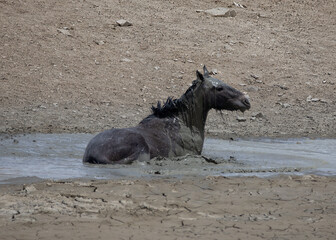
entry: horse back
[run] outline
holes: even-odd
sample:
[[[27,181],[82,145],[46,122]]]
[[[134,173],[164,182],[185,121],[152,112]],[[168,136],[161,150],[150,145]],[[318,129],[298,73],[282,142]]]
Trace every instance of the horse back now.
[[[113,129],[107,130],[95,136],[89,143],[87,147],[83,158],[83,162],[91,163],[108,164],[125,164],[130,163],[138,159],[149,159],[149,147],[144,137],[134,128],[126,128],[124,129]]]

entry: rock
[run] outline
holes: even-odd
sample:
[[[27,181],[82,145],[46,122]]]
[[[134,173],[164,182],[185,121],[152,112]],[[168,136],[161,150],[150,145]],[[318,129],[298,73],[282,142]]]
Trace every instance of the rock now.
[[[67,36],[72,36],[72,35],[68,29],[69,28],[65,28],[61,29],[57,29],[57,31]]]
[[[124,58],[119,61],[123,62],[132,62],[132,60],[127,58]]]
[[[245,122],[246,120],[246,118],[244,117],[237,116],[237,121],[240,122]]]
[[[237,7],[243,8],[247,8],[246,5],[244,5],[239,3],[233,2],[233,5]]]
[[[318,98],[313,98],[311,97],[313,96],[309,95],[306,100],[308,102],[317,102],[321,100]]]
[[[252,114],[252,117],[259,118],[264,118],[264,115],[260,112],[258,113],[256,113]]]
[[[312,180],[315,178],[311,175],[304,175],[303,177],[302,175],[302,180]]]
[[[126,20],[122,19],[119,20],[115,22],[117,23],[117,24],[122,27],[130,26],[134,25],[132,23]]]
[[[276,84],[272,86],[278,87],[284,90],[288,90],[289,88],[285,86],[277,84]]]
[[[105,44],[105,42],[101,40],[102,41],[94,40],[94,43],[98,44],[96,45],[101,45]]]
[[[25,192],[28,193],[28,194],[37,190],[33,185],[28,185],[30,186],[25,186],[24,189]]]
[[[209,9],[204,11],[206,13],[214,17],[235,17],[236,15],[236,11],[231,9],[218,7],[218,8]]]
[[[12,216],[12,218],[16,217],[14,216],[20,214],[20,212],[16,210],[12,209],[0,209],[0,215],[5,216]]]
[[[224,48],[229,51],[234,51],[234,48],[230,46],[232,45],[228,44],[224,44]],[[219,57],[222,55],[219,55],[221,54],[217,55]]]
[[[286,108],[290,107],[290,104],[286,103],[280,105],[282,105],[282,107]]]
[[[218,73],[217,69],[213,69],[210,71],[210,75],[214,75],[218,74]]]
[[[259,76],[254,74],[249,75],[253,78],[257,80],[258,78],[259,80]]]

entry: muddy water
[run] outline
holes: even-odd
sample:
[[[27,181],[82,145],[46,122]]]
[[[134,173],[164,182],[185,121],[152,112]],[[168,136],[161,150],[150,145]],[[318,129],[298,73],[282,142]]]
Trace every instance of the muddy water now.
[[[18,136],[8,138],[4,136],[0,137],[0,183],[27,182],[42,179],[52,179],[56,180],[74,178],[105,179],[124,177],[148,177],[171,176],[175,177],[189,175],[203,176],[210,175],[241,176],[247,176],[251,175],[263,177],[272,176],[276,174],[303,174],[310,173],[324,175],[336,175],[336,139],[289,139],[285,140],[269,139],[227,141],[215,139],[209,139],[205,141],[203,153],[204,157],[200,156],[186,156],[173,159],[155,158],[148,162],[137,162],[128,166],[115,165],[111,166],[86,165],[82,163],[82,156],[87,143],[94,136],[89,134],[32,134],[28,135]]]

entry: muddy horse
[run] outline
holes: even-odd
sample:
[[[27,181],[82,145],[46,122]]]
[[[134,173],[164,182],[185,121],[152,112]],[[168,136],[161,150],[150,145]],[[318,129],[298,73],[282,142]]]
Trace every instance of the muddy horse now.
[[[210,76],[206,66],[203,67],[204,74],[196,71],[197,78],[182,96],[178,99],[173,99],[169,97],[163,105],[159,101],[156,107],[152,105],[152,114],[143,119],[136,127],[117,129],[110,129],[96,135],[88,144],[82,161],[86,163],[103,164],[129,164],[136,160],[145,161],[158,156],[169,157],[182,156],[188,154],[201,154],[204,141],[204,129],[208,113],[210,109],[235,111],[239,110],[243,112],[251,107],[248,97],[241,92],[231,87],[219,80]]]

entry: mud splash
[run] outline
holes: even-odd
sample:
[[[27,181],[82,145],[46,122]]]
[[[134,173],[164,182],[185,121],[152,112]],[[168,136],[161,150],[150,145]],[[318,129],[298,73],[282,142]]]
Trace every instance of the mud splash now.
[[[89,165],[82,163],[82,156],[87,143],[92,138],[92,134],[31,134],[11,137],[0,136],[0,183],[36,182],[42,179],[65,179],[76,178],[99,179],[109,179],[131,177],[141,178],[167,176],[173,177],[218,175],[231,176],[252,176],[267,177],[279,174],[303,174],[336,175],[336,152],[334,148],[336,144],[336,139],[288,139],[284,140],[274,139],[263,139],[228,141],[215,139],[206,139],[202,156],[193,156],[189,155],[173,159],[155,158],[147,162],[136,162],[130,166],[118,165],[109,166]]]

